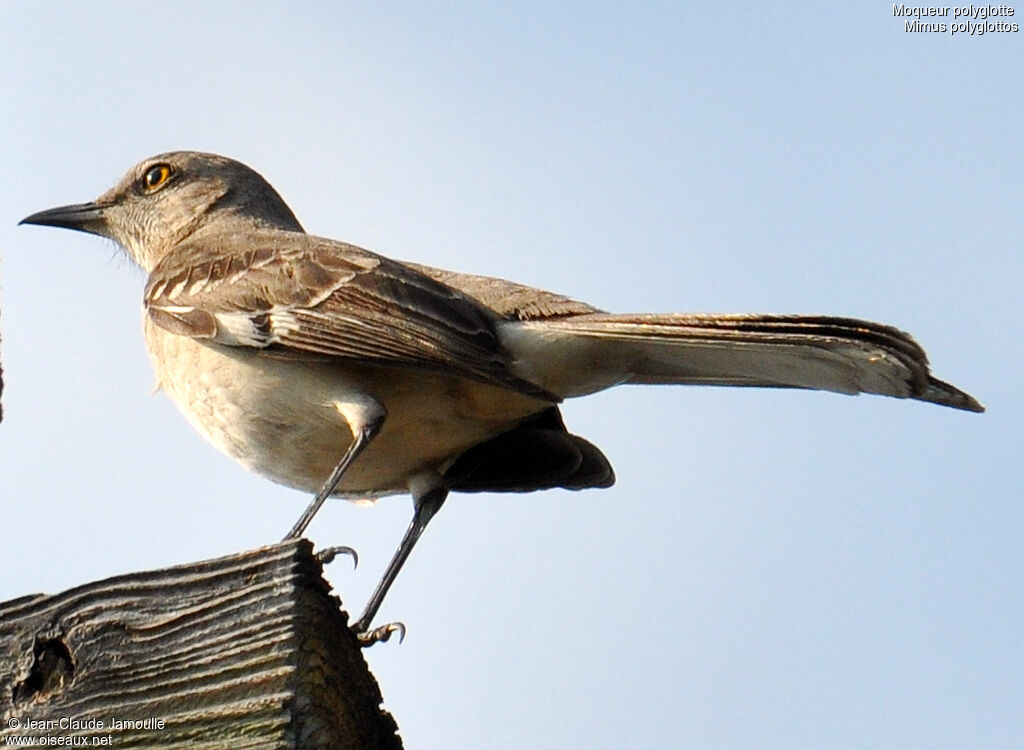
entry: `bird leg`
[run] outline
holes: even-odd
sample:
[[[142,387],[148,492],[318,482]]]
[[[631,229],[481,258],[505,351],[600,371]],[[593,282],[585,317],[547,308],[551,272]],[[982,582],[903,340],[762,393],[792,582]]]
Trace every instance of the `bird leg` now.
[[[434,484],[427,490],[419,493],[414,489],[414,512],[413,517],[397,550],[370,598],[361,616],[351,627],[364,645],[371,645],[379,641],[386,641],[393,632],[399,631],[404,638],[405,627],[400,623],[391,623],[369,631],[369,626],[381,605],[386,595],[419,538],[430,521],[443,504],[448,494],[448,488],[439,484]]]
[[[303,513],[282,541],[287,541],[301,537],[307,527],[328,497],[333,493],[345,472],[362,451],[379,431],[385,418],[381,416],[353,430],[354,436],[353,441],[331,473],[325,483],[314,497]]]

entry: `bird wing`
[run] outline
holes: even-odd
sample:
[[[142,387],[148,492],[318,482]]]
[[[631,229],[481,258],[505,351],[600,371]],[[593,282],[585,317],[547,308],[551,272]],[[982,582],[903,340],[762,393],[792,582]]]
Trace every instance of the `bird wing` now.
[[[558,397],[511,373],[510,358],[495,333],[496,314],[463,293],[398,262],[351,245],[300,233],[270,229],[246,233],[243,244],[231,233],[207,237],[176,247],[152,270],[145,292],[145,309],[155,324],[173,333],[225,345],[252,347],[277,356],[314,355],[354,360],[368,364],[426,369],[486,382],[554,402]]]
[[[408,262],[403,263],[409,267],[441,283],[460,291],[491,310],[504,319],[519,321],[556,318],[602,312],[589,304],[555,293],[498,278],[450,271]]]

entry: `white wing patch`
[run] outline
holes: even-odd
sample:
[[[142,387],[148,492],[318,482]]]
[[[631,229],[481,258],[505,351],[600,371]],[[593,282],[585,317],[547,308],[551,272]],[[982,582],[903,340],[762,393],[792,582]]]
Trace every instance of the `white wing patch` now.
[[[215,313],[214,317],[217,325],[216,341],[225,345],[265,348],[280,341],[282,336],[298,329],[300,324],[291,308],[273,308],[267,312],[236,311]]]

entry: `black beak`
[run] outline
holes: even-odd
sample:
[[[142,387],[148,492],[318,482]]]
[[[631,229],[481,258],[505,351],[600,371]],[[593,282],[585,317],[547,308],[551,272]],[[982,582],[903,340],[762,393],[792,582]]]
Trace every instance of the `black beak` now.
[[[37,212],[21,220],[18,225],[29,224],[64,228],[106,236],[107,223],[104,217],[104,211],[107,205],[92,202],[87,203],[64,206]]]

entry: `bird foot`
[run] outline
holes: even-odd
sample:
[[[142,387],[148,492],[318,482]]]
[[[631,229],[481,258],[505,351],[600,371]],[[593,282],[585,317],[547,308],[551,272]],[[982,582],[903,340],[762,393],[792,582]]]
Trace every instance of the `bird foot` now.
[[[406,632],[406,626],[400,622],[392,622],[378,627],[371,630],[356,630],[356,626],[352,627],[356,632],[356,636],[362,647],[368,647],[380,642],[387,642],[395,632],[399,632],[399,643],[403,642]]]
[[[327,565],[333,562],[338,554],[349,555],[353,560],[353,567],[355,570],[358,566],[358,554],[355,549],[347,546],[331,546],[323,549],[315,553],[316,559],[323,565]]]

